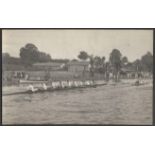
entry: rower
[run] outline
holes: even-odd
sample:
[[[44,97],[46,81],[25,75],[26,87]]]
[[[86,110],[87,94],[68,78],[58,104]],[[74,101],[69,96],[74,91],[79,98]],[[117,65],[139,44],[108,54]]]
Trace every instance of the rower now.
[[[34,87],[34,86],[30,84],[28,87],[29,90],[33,92],[35,92],[39,89],[35,88]]]
[[[62,86],[61,85],[60,81],[58,81],[56,82],[56,86],[58,89]]]
[[[76,87],[78,87],[79,86],[77,81],[74,81],[75,88]]]
[[[48,84],[50,84],[49,89],[49,90],[53,90],[53,81],[49,81],[51,82]]]
[[[47,86],[44,82],[43,84],[43,89],[46,90],[47,90]]]
[[[85,86],[85,81],[82,81],[82,85]]]
[[[83,82],[81,81],[79,81],[79,85],[82,87],[83,86]]]
[[[88,85],[89,87],[90,83],[87,79],[86,84],[87,87]]]
[[[53,89],[57,88],[56,82],[52,82],[52,87]]]
[[[59,81],[59,88],[63,88],[62,83],[62,81]]]
[[[61,87],[64,88],[65,88],[65,82],[63,80],[61,83]]]
[[[94,85],[93,81],[91,79],[90,84],[90,85]]]
[[[69,80],[65,81],[64,84],[65,88],[68,88],[69,85],[68,84]]]
[[[68,81],[68,85],[70,89],[71,88],[73,87],[73,82],[72,81]]]

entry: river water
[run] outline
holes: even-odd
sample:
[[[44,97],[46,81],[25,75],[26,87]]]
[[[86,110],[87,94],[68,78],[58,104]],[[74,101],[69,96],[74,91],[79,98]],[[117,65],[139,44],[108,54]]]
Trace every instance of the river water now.
[[[2,108],[3,114],[3,124],[100,124],[107,125],[111,124],[142,125],[152,125],[152,120],[153,90],[152,85],[135,86],[127,85],[121,85],[119,84],[115,86],[110,85],[94,88],[89,88],[74,90],[70,90],[54,92],[48,92],[40,94],[15,95],[9,96],[3,96],[3,104]]]

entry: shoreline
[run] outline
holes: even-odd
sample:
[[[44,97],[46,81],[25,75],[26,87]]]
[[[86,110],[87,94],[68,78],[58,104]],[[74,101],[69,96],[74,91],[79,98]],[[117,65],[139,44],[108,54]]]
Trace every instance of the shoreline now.
[[[56,82],[61,81],[61,82],[64,81],[88,81],[86,80],[95,81],[106,81],[105,79],[97,78],[81,78],[77,79],[69,79],[57,80],[53,80],[51,81],[51,78],[49,81],[43,80],[45,81],[41,80],[23,80],[26,81],[27,82],[23,83],[23,85],[26,84],[30,83],[29,82],[34,84],[36,83],[40,84],[43,83],[47,83],[47,84],[51,82]],[[6,81],[5,85],[3,81],[2,82],[2,87],[5,87],[18,86],[22,85],[22,83],[20,83],[20,78],[19,80],[18,78],[18,83],[16,82],[17,83],[12,82],[8,82],[8,84]],[[133,81],[138,79],[136,78],[122,78],[121,80],[120,78],[120,83],[123,79],[123,81]],[[153,78],[140,78],[140,80],[144,81],[153,80]],[[111,78],[106,82],[111,81],[115,81]],[[21,79],[22,80],[24,79]]]

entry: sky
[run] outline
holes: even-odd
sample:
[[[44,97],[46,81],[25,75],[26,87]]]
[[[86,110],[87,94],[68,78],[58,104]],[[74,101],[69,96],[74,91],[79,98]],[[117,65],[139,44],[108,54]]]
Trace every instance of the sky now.
[[[128,56],[129,61],[133,61],[145,54],[148,50],[153,54],[153,30],[120,30],[86,29],[54,29],[48,30],[50,29],[35,30],[37,29],[29,30],[25,30],[20,29],[16,30],[2,30],[2,53],[6,52],[15,57],[19,57],[19,52],[21,47],[23,47],[28,43],[32,43],[36,45],[40,51],[50,54],[53,59],[60,58],[67,58],[72,59],[76,58],[80,51],[85,51],[89,54],[101,56],[105,56],[107,61],[109,59],[109,55],[113,49],[119,49],[123,56]]]

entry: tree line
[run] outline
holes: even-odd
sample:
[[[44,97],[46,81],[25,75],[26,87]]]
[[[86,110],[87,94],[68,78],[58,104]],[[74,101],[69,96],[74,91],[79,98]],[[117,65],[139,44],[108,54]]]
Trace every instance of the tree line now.
[[[126,67],[131,67],[139,71],[145,71],[152,72],[153,70],[153,57],[152,53],[148,51],[146,54],[141,57],[141,59],[136,59],[135,61],[131,62],[130,63],[127,56],[123,56],[121,52],[117,49],[113,49],[111,53],[110,54],[109,59],[108,61],[104,61],[107,59],[105,57],[95,56],[87,54],[87,52],[83,51],[80,52],[78,56],[78,58],[84,61],[88,60],[88,58],[90,62],[95,68],[99,68],[107,65],[111,66],[117,73],[121,68]]]
[[[143,71],[152,72],[153,70],[153,56],[151,52],[147,52],[146,54],[141,57],[141,59],[136,59],[135,61],[131,62],[128,61],[128,57],[127,56],[123,56],[119,49],[113,49],[109,56],[109,60],[106,61],[106,60],[105,56],[100,57],[100,56],[89,55],[86,51],[80,51],[76,59],[71,60],[72,61],[80,61],[78,59],[79,59],[85,61],[89,60],[91,67],[97,71],[102,73],[103,72],[104,72],[109,69],[107,68],[112,68],[116,76],[120,71],[122,67],[131,67],[139,71]],[[25,66],[30,66],[34,63],[41,62],[60,62],[65,63],[69,61],[71,61],[68,59],[52,59],[50,55],[44,52],[40,51],[39,50],[34,44],[30,43],[29,43],[25,45],[26,46],[20,48],[20,52],[19,54],[20,58],[16,58],[12,57],[7,53],[3,53],[2,56],[3,63],[10,64],[14,64],[19,65],[21,64]]]

